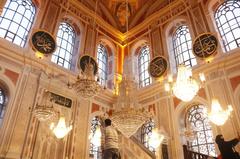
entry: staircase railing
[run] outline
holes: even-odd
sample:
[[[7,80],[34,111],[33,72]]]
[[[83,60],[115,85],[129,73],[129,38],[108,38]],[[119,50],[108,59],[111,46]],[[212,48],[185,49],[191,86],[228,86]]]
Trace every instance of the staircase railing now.
[[[191,151],[192,150],[188,150],[187,145],[183,145],[184,159],[218,159],[215,157],[213,157],[203,154]]]
[[[130,139],[135,143],[145,152],[153,159],[157,159],[156,158],[155,154],[145,147],[135,136],[131,136]]]

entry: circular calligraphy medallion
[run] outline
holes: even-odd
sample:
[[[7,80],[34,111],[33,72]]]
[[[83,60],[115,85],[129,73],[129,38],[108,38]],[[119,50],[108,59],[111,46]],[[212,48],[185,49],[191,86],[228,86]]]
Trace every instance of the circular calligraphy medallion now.
[[[96,75],[98,71],[98,65],[95,59],[92,57],[88,55],[84,55],[80,57],[79,63],[79,67],[84,73],[85,71],[86,65],[87,67],[90,63],[91,65],[93,68],[92,68],[94,72],[94,75]]]
[[[153,58],[150,63],[148,69],[150,75],[154,78],[159,78],[163,76],[166,72],[168,68],[168,63],[166,59],[162,56],[158,56],[154,58]]]
[[[38,30],[36,31],[32,34],[31,41],[32,46],[34,50],[46,55],[52,54],[55,51],[56,47],[56,41],[51,34],[46,31],[42,30]]]
[[[193,52],[197,58],[198,57],[204,59],[206,59],[216,54],[218,45],[218,41],[216,37],[213,34],[209,33],[205,33],[200,35],[195,39],[195,40],[193,44]]]

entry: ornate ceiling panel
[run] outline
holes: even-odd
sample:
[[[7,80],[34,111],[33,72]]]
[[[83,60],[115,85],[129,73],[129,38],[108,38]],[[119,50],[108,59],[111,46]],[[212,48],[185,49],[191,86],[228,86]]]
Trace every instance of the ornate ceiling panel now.
[[[130,29],[136,26],[142,22],[154,13],[158,11],[172,1],[173,0],[78,0],[83,4],[89,9],[97,13],[96,15],[99,16],[105,21],[122,32],[125,32],[127,28],[126,26],[127,22]],[[96,4],[97,1],[97,6]],[[128,21],[127,19],[128,16]]]

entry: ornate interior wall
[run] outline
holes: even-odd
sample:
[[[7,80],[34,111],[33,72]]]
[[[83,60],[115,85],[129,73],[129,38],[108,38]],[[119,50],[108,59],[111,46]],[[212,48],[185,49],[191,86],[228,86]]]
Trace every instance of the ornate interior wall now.
[[[0,38],[0,82],[5,85],[8,91],[8,98],[3,121],[0,127],[0,158],[13,159],[27,158],[40,159],[71,159],[78,158],[85,159],[89,158],[89,135],[92,117],[114,109],[113,105],[116,100],[114,87],[122,76],[124,59],[129,58],[132,74],[137,76],[136,51],[144,44],[149,44],[152,58],[160,54],[170,60],[170,52],[169,40],[174,29],[181,24],[188,24],[193,39],[204,32],[212,32],[218,36],[221,45],[222,41],[213,20],[213,13],[219,4],[219,0],[184,1],[176,0],[155,12],[140,22],[132,20],[132,27],[128,32],[122,33],[120,29],[100,17],[95,15],[94,10],[87,8],[83,1],[69,0],[45,0],[39,1],[35,0],[37,12],[30,34],[36,29],[44,29],[56,36],[60,21],[66,21],[75,27],[79,38],[78,47],[74,56],[74,66],[71,70],[67,70],[51,62],[51,56],[38,59],[32,49],[28,38],[26,46],[22,48],[4,39]],[[221,132],[227,140],[236,137],[240,129],[240,48],[235,49],[227,53],[219,46],[215,57],[210,63],[197,59],[198,65],[193,68],[193,75],[204,72],[207,80],[194,99],[188,103],[182,102],[172,95],[164,91],[164,81],[155,81],[150,85],[138,90],[138,100],[146,110],[153,110],[157,128],[163,127],[168,135],[167,139],[169,158],[174,159],[182,159],[183,157],[181,132],[184,113],[186,108],[197,103],[205,105],[210,109],[211,99],[214,97],[219,99],[224,109],[228,104],[232,104],[234,110],[231,118],[221,128],[212,124],[214,137]],[[98,43],[108,46],[109,58],[108,64],[109,68],[108,73],[107,89],[92,99],[86,100],[76,95],[73,90],[67,87],[66,81],[75,79],[80,70],[77,65],[78,59],[81,55],[88,54],[95,57]],[[37,103],[44,101],[43,94],[45,89],[72,100],[72,105],[70,109],[57,104],[53,107],[65,115],[67,120],[73,120],[73,128],[69,135],[62,140],[57,140],[48,129],[48,124],[39,122],[32,114],[31,110]],[[141,159],[150,157],[131,140],[121,137],[121,150],[123,159],[140,158],[135,154],[142,154]],[[157,158],[162,159],[161,147],[157,151]],[[6,1],[0,1],[0,11],[1,11]],[[46,73],[52,74],[54,78],[49,79]],[[175,71],[172,65],[169,70]]]

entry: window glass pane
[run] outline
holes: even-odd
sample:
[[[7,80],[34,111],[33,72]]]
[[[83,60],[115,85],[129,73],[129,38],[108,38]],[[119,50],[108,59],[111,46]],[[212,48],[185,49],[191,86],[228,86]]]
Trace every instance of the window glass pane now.
[[[20,27],[18,31],[19,32],[17,32],[19,37],[23,37],[25,34],[25,29],[22,27]]]
[[[9,41],[22,47],[25,45],[28,34],[33,23],[34,18],[35,14],[35,7],[31,0],[7,0],[7,1],[3,9],[0,20],[0,30],[4,32],[1,33],[1,37],[4,38]],[[18,32],[19,28],[24,28],[26,32]],[[18,37],[17,38],[17,39],[14,38]]]
[[[224,45],[225,51],[229,51],[234,49],[240,47],[240,43],[238,40],[240,37],[240,1],[232,0],[228,0],[221,4],[215,13],[215,20]]]
[[[72,60],[71,62],[71,60],[73,55],[73,50],[75,42],[75,38],[76,38],[75,32],[71,25],[67,24],[69,23],[62,22],[59,27],[59,30],[58,30],[56,42],[57,42],[57,48],[52,57],[52,62],[56,63],[61,66],[67,69],[70,69]],[[72,40],[67,40],[69,39],[74,39]]]
[[[213,137],[212,129],[209,123],[209,121],[207,117],[207,111],[205,111],[206,107],[202,105],[196,105],[194,106],[193,106],[188,110],[186,118],[186,123],[189,122],[190,122],[190,124],[196,128],[195,130],[197,133],[197,138],[196,138],[191,142],[189,144],[191,150],[197,152],[215,157],[216,155],[216,154]]]
[[[148,121],[144,124],[143,125],[141,128],[141,141],[146,148],[147,148],[154,153],[157,151],[152,147],[149,145],[149,138],[150,138],[152,134],[152,130],[154,129],[155,125],[154,121],[153,120],[149,120],[151,121]]]
[[[21,39],[20,37],[16,36],[14,40],[14,43],[20,45],[21,45],[22,40]]]
[[[105,84],[106,86],[107,78],[108,62],[108,56],[107,49],[101,44],[99,44],[97,50],[97,55],[98,69],[99,79],[99,83],[104,86]]]
[[[189,30],[187,26],[185,25],[181,25],[183,26],[178,27],[176,31],[174,32],[173,37],[173,47],[176,64],[177,67],[179,64],[183,64],[187,66],[191,67],[197,64],[196,61],[195,57],[192,52],[192,42]]]
[[[103,157],[101,157],[102,155],[101,146],[99,147],[90,142],[90,155],[92,155],[94,159],[100,159]],[[94,135],[96,131],[97,127],[101,125],[100,122],[99,118],[98,117],[94,117],[91,122],[91,132],[90,130],[91,135]]]
[[[6,19],[3,19],[2,26],[1,25],[2,29],[7,30],[9,28],[11,21]],[[4,36],[3,35],[3,37],[4,37]]]
[[[150,53],[149,46],[145,46],[143,47],[142,47],[139,53],[138,59],[138,63],[139,79],[139,86],[140,88],[143,87],[147,86],[151,84],[152,80],[148,72],[148,68],[150,61]]]

